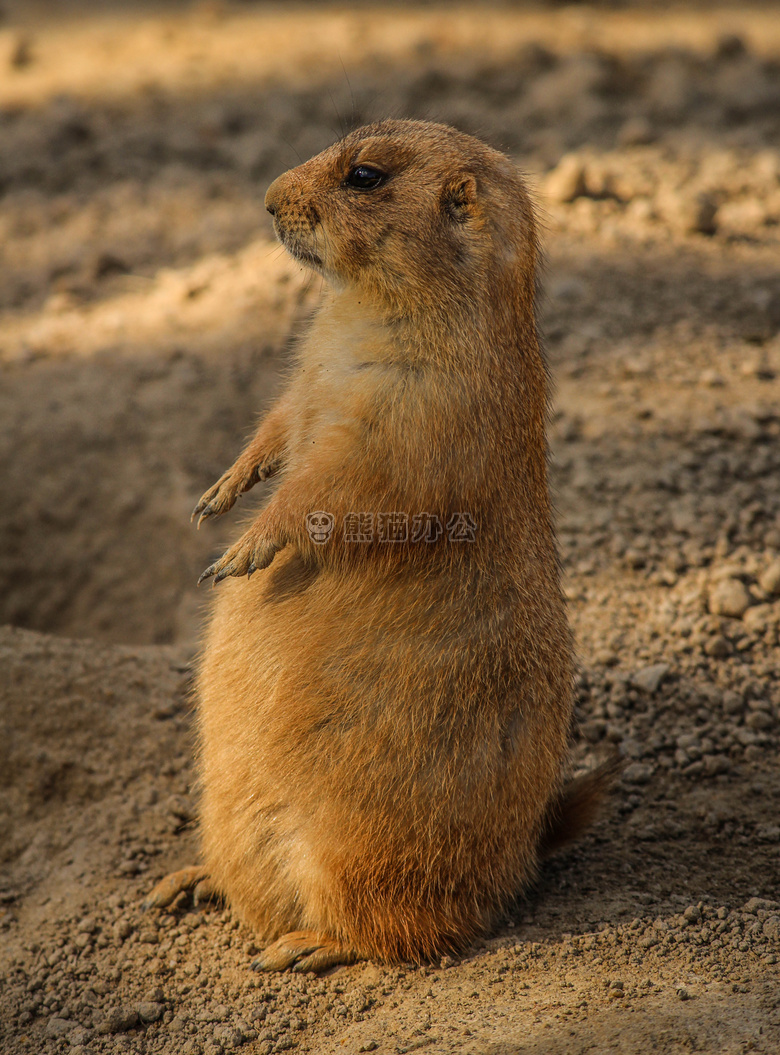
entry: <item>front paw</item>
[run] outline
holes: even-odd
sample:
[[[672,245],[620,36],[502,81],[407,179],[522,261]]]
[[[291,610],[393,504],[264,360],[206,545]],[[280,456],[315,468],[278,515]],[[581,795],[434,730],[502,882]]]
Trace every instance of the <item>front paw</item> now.
[[[279,544],[274,542],[257,532],[253,527],[247,532],[214,563],[205,570],[198,579],[198,585],[206,579],[214,577],[214,585],[229,576],[239,577],[245,575],[250,576],[256,571],[267,567],[273,560],[276,553],[283,547]]]
[[[229,470],[210,488],[201,497],[192,513],[191,520],[198,518],[198,528],[203,520],[226,513],[232,508],[239,496],[249,490],[258,482],[268,479],[276,473],[279,467],[278,460],[270,459],[258,465],[254,463],[249,469],[245,469],[238,463]]]
[[[198,528],[202,521],[210,517],[221,515],[229,511],[235,503],[238,497],[248,486],[242,486],[242,482],[231,470],[226,473],[210,488],[203,494],[193,511],[191,518],[192,522],[198,517]]]

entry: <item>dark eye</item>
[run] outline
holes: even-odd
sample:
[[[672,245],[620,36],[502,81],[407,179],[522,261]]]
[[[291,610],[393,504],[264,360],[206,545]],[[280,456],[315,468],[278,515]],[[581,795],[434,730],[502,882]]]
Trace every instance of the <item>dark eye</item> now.
[[[385,173],[371,166],[365,165],[358,165],[349,172],[346,179],[346,184],[351,187],[363,190],[372,190],[378,187],[385,181],[387,177]]]

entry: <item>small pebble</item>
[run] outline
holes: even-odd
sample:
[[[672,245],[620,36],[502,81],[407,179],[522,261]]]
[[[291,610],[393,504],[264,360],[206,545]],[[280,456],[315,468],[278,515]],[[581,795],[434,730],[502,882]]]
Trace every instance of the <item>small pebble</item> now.
[[[96,1032],[101,1035],[127,1032],[138,1025],[138,1013],[133,1009],[116,1007],[109,1010],[101,1021],[96,1025]]]
[[[650,695],[655,693],[670,670],[669,664],[663,663],[659,663],[641,669],[632,674],[630,681],[633,686]]]
[[[780,560],[776,560],[770,564],[758,578],[758,584],[765,593],[771,595],[780,595]]]
[[[745,721],[749,728],[758,731],[768,731],[774,727],[775,721],[772,715],[764,711],[756,710],[748,714]]]
[[[740,714],[744,709],[744,699],[741,694],[733,690],[727,690],[723,693],[722,702],[724,712],[728,714]]]
[[[143,1023],[149,1023],[156,1022],[163,1014],[165,1010],[164,1004],[156,1002],[144,1001],[138,1004],[138,1016]]]
[[[49,1037],[62,1037],[71,1032],[74,1028],[74,1023],[68,1020],[57,1017],[51,1017],[47,1023],[46,1032]]]
[[[721,635],[715,635],[708,640],[703,649],[707,655],[713,658],[721,659],[725,658],[731,654],[731,646],[727,639]]]
[[[728,759],[722,755],[717,755],[705,754],[701,759],[704,769],[705,776],[716,776],[727,772],[731,769]]]
[[[746,629],[754,633],[762,633],[772,626],[780,622],[780,606],[776,604],[762,604],[756,605],[748,609],[744,615],[744,624]]]
[[[132,934],[134,929],[131,923],[125,919],[120,919],[114,926],[113,932],[116,938],[120,940],[124,940]]]
[[[752,897],[744,904],[743,911],[747,914],[754,915],[761,911],[770,911],[780,909],[780,904],[775,901],[759,897]]]
[[[708,608],[711,614],[740,619],[749,607],[751,603],[751,598],[744,584],[739,579],[726,578],[716,584],[710,592]]]
[[[623,772],[623,777],[626,783],[639,785],[643,785],[648,783],[652,777],[654,769],[650,766],[636,762],[627,766]]]

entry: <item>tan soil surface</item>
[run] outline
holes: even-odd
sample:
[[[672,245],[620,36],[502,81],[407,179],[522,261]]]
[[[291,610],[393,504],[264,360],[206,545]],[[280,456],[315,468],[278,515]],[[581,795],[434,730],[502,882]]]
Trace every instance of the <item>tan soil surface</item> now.
[[[567,7],[219,3],[79,3],[3,0],[0,49],[0,623],[0,799],[0,1052],[211,1055],[228,1050],[529,1055],[777,1052],[780,1048],[780,223],[780,22],[775,5]],[[575,849],[554,859],[492,937],[462,957],[423,968],[359,964],[319,978],[252,973],[253,936],[220,908],[182,904],[161,915],[143,914],[139,902],[160,875],[197,860],[196,792],[188,688],[204,602],[194,580],[237,529],[235,518],[194,531],[188,512],[228,464],[282,381],[291,343],[319,290],[275,245],[261,201],[272,177],[329,143],[340,129],[384,114],[446,119],[514,155],[533,180],[547,219],[544,327],[556,389],[551,434],[562,552],[581,661],[575,767],[588,766],[609,743],[620,745],[628,766],[607,815]]]

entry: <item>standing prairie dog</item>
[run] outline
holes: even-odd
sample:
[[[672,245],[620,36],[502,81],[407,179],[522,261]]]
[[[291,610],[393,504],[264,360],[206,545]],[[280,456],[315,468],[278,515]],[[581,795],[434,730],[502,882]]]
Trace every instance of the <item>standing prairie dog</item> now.
[[[422,961],[462,947],[488,928],[534,874],[540,849],[588,818],[600,777],[566,795],[561,789],[572,710],[573,660],[553,533],[546,456],[547,377],[535,325],[536,228],[526,186],[506,156],[445,125],[387,120],[358,130],[272,183],[265,200],[284,248],[327,280],[324,301],[299,349],[297,371],[242,455],[195,508],[201,518],[226,512],[257,480],[279,475],[275,493],[242,537],[200,577],[222,580],[205,642],[198,682],[204,865],[163,880],[149,900],[159,906],[204,876],[268,945],[255,968],[314,970],[360,958]]]

